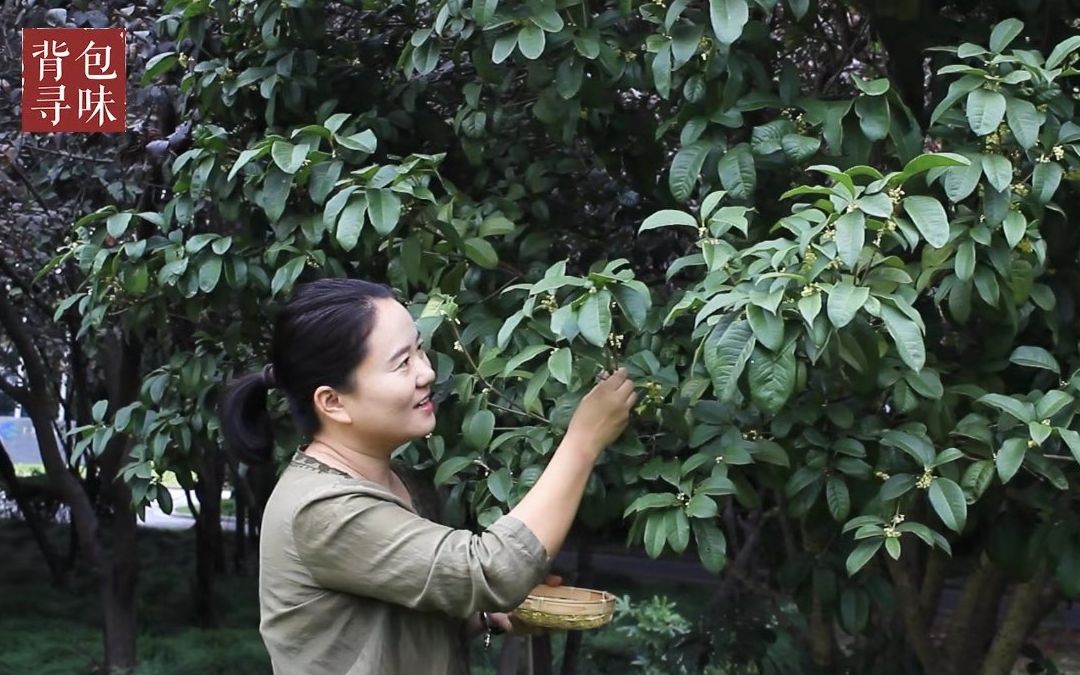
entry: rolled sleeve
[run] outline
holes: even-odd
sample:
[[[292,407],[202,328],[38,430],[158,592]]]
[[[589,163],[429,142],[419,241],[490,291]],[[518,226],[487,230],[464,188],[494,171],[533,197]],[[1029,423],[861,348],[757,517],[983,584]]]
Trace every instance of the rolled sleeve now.
[[[551,561],[541,543],[522,521],[506,515],[481,534],[446,527],[421,517],[397,504],[366,495],[351,495],[309,503],[297,512],[293,525],[299,556],[317,583],[327,589],[369,597],[419,610],[436,611],[464,618],[477,611],[507,611],[517,606],[543,577]]]

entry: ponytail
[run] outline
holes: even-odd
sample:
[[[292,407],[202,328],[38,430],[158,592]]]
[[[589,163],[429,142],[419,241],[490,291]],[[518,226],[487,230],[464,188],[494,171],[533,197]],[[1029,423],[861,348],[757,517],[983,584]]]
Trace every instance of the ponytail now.
[[[272,366],[268,366],[262,370],[244,375],[229,384],[222,399],[220,410],[221,431],[225,442],[225,449],[246,464],[253,465],[264,464],[273,458],[274,442],[271,419],[267,406],[269,388],[274,387]]]

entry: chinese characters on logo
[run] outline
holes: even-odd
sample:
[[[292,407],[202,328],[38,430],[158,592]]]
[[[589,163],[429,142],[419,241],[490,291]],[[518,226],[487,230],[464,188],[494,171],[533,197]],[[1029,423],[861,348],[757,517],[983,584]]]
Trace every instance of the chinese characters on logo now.
[[[126,85],[125,38],[123,29],[51,29],[23,29],[22,71],[23,81],[22,116],[22,132],[121,132],[125,130]]]

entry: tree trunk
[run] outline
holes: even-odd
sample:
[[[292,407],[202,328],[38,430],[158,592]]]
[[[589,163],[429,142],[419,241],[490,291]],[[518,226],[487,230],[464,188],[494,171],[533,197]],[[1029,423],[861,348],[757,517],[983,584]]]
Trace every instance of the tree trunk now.
[[[578,548],[577,573],[573,584],[584,587],[591,587],[593,576],[591,537],[582,537]],[[578,664],[583,636],[581,631],[571,631],[567,635],[564,647],[563,661],[561,667],[561,675],[577,675]]]
[[[199,621],[204,627],[215,627],[218,623],[214,586],[216,574],[224,569],[221,522],[221,494],[223,461],[216,447],[202,449],[198,477],[195,488],[199,503],[196,519],[196,609]]]
[[[48,538],[45,529],[45,524],[26,496],[15,473],[15,468],[1,440],[0,443],[0,478],[8,487],[11,495],[15,501],[31,533],[49,568],[52,586],[59,588],[66,588],[67,582],[66,573],[67,569],[62,558]]]
[[[1048,567],[1045,562],[1040,564],[1036,573],[1032,579],[1017,586],[1004,617],[983,663],[981,675],[1008,675],[1012,670],[1020,649],[1031,630],[1042,605],[1043,592],[1048,578]]]

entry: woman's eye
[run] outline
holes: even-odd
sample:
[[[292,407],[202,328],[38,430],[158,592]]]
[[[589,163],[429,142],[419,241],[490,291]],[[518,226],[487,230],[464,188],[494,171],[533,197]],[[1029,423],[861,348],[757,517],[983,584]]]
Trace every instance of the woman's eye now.
[[[412,357],[407,357],[398,367],[399,369],[407,365]]]

